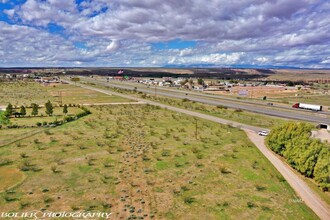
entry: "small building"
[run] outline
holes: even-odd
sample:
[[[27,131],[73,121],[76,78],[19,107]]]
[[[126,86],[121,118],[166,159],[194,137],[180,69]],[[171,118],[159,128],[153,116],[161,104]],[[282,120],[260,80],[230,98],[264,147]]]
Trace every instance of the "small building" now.
[[[318,126],[317,124],[317,128],[321,129],[325,129],[330,131],[330,125],[322,123],[321,122]]]

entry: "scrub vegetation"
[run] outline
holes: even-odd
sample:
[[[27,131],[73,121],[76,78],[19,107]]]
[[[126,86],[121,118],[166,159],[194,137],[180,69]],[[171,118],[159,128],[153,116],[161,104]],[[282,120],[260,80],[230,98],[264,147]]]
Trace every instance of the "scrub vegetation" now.
[[[18,177],[5,187],[4,192],[0,193],[0,206],[2,211],[41,210],[59,211],[96,210],[113,212],[113,219],[127,218],[154,219],[235,219],[243,217],[249,219],[317,219],[315,215],[296,195],[283,178],[248,139],[244,132],[236,128],[203,120],[197,118],[197,137],[196,133],[196,118],[148,105],[133,105],[129,107],[121,105],[90,107],[91,114],[77,120],[41,132],[0,148],[1,169],[15,169],[26,176],[25,181]],[[10,131],[13,129],[3,129],[0,133]]]

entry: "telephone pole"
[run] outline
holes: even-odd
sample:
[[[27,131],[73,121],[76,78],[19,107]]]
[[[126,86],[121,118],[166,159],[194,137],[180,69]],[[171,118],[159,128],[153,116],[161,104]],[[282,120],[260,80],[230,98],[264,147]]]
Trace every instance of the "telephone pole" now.
[[[195,139],[198,140],[198,123],[196,122],[198,122],[196,117],[195,119]]]
[[[62,105],[63,101],[62,95],[62,91],[59,91],[58,93],[59,101],[60,105]]]

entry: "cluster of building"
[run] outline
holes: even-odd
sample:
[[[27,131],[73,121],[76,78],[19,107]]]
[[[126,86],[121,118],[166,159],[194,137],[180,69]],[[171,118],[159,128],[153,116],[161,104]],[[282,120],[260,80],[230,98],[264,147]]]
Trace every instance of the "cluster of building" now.
[[[59,77],[55,77],[57,76],[53,77],[38,77],[33,80],[36,82],[38,82],[44,84],[60,83],[61,82]]]

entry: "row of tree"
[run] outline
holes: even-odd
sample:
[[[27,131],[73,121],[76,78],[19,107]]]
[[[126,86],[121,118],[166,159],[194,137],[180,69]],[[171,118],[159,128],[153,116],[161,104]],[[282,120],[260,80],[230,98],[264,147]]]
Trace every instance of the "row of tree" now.
[[[304,123],[299,123],[289,122],[285,124],[277,127],[270,132],[266,139],[267,144],[273,151],[282,156],[283,156],[292,167],[307,177],[313,178],[323,190],[328,191],[330,188],[330,145],[327,143],[322,143],[320,140],[311,138],[311,131],[314,126]]]
[[[22,105],[19,112],[16,112],[16,111],[12,104],[9,103],[7,107],[6,106],[6,111],[4,112],[4,116],[6,116],[8,118],[12,116],[17,117],[25,116],[27,112],[26,111],[26,107]],[[49,101],[45,103],[45,113],[50,116],[53,114],[54,107],[53,107],[52,103],[48,100]],[[35,103],[32,103],[30,107],[32,108],[31,116],[37,116],[39,112],[39,105]],[[65,104],[63,107],[63,113],[66,115],[68,112],[68,106]]]

